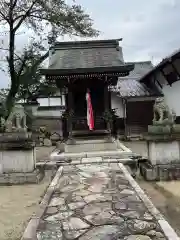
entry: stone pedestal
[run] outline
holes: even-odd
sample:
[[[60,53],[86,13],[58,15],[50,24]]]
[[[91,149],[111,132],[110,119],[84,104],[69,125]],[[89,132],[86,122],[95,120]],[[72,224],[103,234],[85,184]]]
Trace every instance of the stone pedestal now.
[[[34,142],[32,140],[31,136],[26,132],[23,132],[19,133],[8,133],[0,134],[0,170],[1,168],[0,177],[0,184],[13,184],[32,183],[36,183],[41,179],[42,175],[40,172],[35,169],[36,165],[36,158]]]
[[[35,155],[35,151],[34,146],[32,149],[16,150],[0,150],[0,164],[2,167],[3,174],[4,173],[10,173],[14,172],[19,173],[26,173],[33,172],[35,168],[35,162],[36,158]]]
[[[171,137],[167,138],[161,138],[160,140],[159,136],[156,140],[154,137],[152,139],[147,141],[148,149],[148,162],[146,163],[142,163],[140,166],[140,171],[144,178],[149,181],[168,180],[173,180],[180,179],[180,142],[175,139]]]
[[[160,140],[162,141],[149,141],[148,144],[148,150],[149,160],[152,165],[165,164],[171,164],[180,163],[180,157],[179,142],[174,140],[170,141],[164,141]]]

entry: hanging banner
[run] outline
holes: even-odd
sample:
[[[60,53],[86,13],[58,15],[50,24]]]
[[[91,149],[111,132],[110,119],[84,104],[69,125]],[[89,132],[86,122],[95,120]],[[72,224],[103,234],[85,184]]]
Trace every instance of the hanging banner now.
[[[94,119],[92,106],[91,99],[90,91],[91,90],[87,89],[86,97],[87,107],[87,124],[89,128],[89,130],[94,130]]]

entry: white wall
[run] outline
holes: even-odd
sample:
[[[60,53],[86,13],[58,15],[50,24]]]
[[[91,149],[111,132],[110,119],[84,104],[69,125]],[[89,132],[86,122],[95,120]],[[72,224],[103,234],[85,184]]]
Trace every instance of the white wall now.
[[[65,96],[63,95],[60,97],[56,97],[50,98],[52,97],[48,98],[38,98],[37,100],[40,105],[40,107],[43,106],[65,106]]]
[[[118,117],[123,118],[124,118],[124,110],[123,99],[118,96],[117,95],[117,94],[112,92],[111,95],[111,107],[112,109],[116,109],[116,113]]]
[[[65,97],[63,94],[61,97],[45,98],[41,98],[37,99],[38,103],[39,101],[40,107],[44,107],[61,106],[65,106]],[[64,112],[64,110],[58,109],[46,109],[44,110],[40,109],[42,110],[37,110],[36,115],[36,116],[43,117],[61,117],[63,112]]]
[[[180,116],[180,81],[178,81],[174,83],[173,82],[172,86],[166,85],[164,85],[162,90],[165,98],[166,103],[168,104],[169,108],[174,110],[177,116]]]
[[[65,111],[63,110],[58,109],[56,110],[41,110],[37,111],[36,116],[43,117],[61,117],[63,112]]]

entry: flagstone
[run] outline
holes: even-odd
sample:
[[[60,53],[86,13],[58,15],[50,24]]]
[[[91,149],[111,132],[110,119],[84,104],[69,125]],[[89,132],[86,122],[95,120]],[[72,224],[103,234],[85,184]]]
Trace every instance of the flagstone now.
[[[89,203],[93,201],[112,201],[112,196],[108,195],[96,194],[92,195],[89,195],[85,197],[84,198],[85,202]]]
[[[74,230],[78,230],[85,229],[90,227],[90,225],[89,225],[79,218],[75,217],[71,217],[70,219],[62,222],[63,230],[69,231]]]
[[[96,227],[90,230],[84,234],[84,235],[79,238],[79,240],[102,240],[109,239],[107,240],[115,239],[115,237],[120,231],[119,227],[116,225],[104,225],[106,226],[102,226]]]
[[[67,231],[64,231],[65,238],[68,240],[72,240],[77,238],[83,234],[83,233],[87,231],[87,229],[85,229],[81,230],[83,229],[79,230]]]
[[[86,215],[91,215],[102,212],[103,210],[106,211],[112,211],[111,203],[109,202],[104,202],[102,203],[93,203],[89,204],[84,207],[83,212]]]
[[[57,214],[50,216],[45,219],[47,221],[53,221],[51,222],[55,221],[54,222],[58,220],[62,220],[67,218],[71,216],[74,212],[72,211],[68,211],[70,212],[61,212]]]
[[[122,171],[112,164],[110,166],[102,164],[93,164],[79,165],[75,167],[68,166],[62,173],[62,180],[59,180],[60,184],[56,187],[43,218],[43,223],[47,223],[45,225],[40,227],[37,233],[38,240],[51,240],[55,239],[66,240],[115,240],[155,240],[160,239],[164,240],[165,236],[158,223],[148,210],[135,190],[123,174]]]
[[[72,210],[79,208],[81,208],[87,204],[84,202],[74,202],[69,204],[68,203],[68,207]]]
[[[135,192],[131,190],[127,189],[123,189],[120,193],[120,194],[129,195],[135,195]]]
[[[82,184],[77,185],[79,184],[71,184],[73,185],[69,185],[61,189],[61,192],[71,192],[79,190],[84,188],[85,186]]]
[[[57,197],[53,197],[55,198],[52,198],[51,202],[49,204],[50,207],[58,206],[59,205],[63,205],[65,203],[63,198]]]
[[[123,239],[126,240],[150,240],[152,239],[148,236],[140,235],[132,235]]]

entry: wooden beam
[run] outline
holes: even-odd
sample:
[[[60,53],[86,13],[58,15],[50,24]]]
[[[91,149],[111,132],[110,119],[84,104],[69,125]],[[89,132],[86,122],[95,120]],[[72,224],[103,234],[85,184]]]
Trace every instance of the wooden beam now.
[[[155,75],[154,76],[154,83],[156,81],[160,88],[162,89],[162,85],[159,81]]]
[[[180,75],[176,67],[172,61],[171,63],[172,67],[176,73],[179,78],[180,78]]]
[[[161,72],[169,85],[171,86],[171,85],[168,80],[167,77],[164,72],[163,69],[160,69]]]

